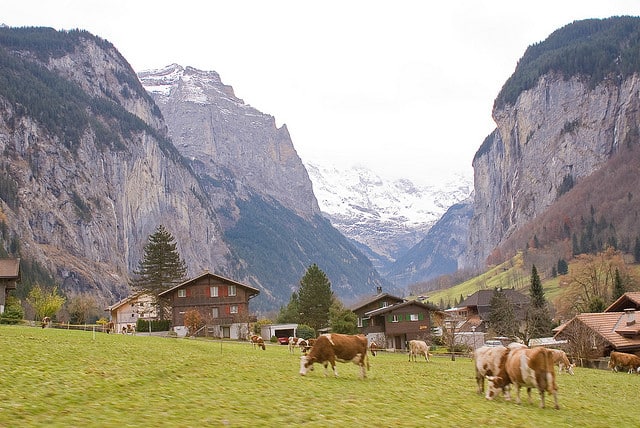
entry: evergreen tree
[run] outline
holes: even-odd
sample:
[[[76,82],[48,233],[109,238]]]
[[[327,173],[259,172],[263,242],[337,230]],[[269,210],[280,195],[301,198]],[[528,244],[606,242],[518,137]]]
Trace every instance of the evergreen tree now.
[[[340,300],[335,297],[333,302],[329,309],[329,318],[331,330],[332,332],[344,334],[355,334],[358,332],[357,325],[357,317],[355,313],[344,306]]]
[[[513,337],[517,331],[517,324],[515,316],[515,312],[513,306],[501,288],[496,288],[490,302],[489,324],[495,335],[500,336]]]
[[[323,271],[314,263],[307,270],[300,282],[300,288],[298,292],[300,316],[300,322],[308,325],[317,331],[322,328],[329,326],[329,309],[333,300],[333,293],[331,290],[331,284]]]
[[[560,275],[564,275],[568,274],[568,266],[567,262],[563,259],[559,259],[557,263],[557,273]]]
[[[300,321],[299,299],[297,293],[293,292],[291,296],[290,300],[287,306],[281,308],[277,317],[276,320],[277,323],[299,323]]]
[[[154,234],[149,236],[148,241],[144,248],[144,254],[143,259],[139,261],[138,268],[134,273],[137,277],[132,281],[131,286],[135,291],[142,292],[151,296],[158,307],[158,312],[161,320],[164,320],[166,304],[157,297],[161,292],[165,291],[174,286],[179,284],[185,280],[187,271],[185,262],[180,256],[174,238],[168,230],[162,225],[159,225]]]
[[[620,275],[619,269],[617,267],[615,270],[614,282],[614,286],[612,296],[613,301],[617,300],[620,297],[626,292],[625,286]]]
[[[526,339],[549,336],[551,333],[552,321],[549,312],[548,304],[544,295],[544,290],[535,265],[533,265],[532,269],[529,293],[530,297],[530,305],[527,311],[526,322]]]
[[[640,263],[640,237],[636,237],[634,248],[633,252],[636,263]]]

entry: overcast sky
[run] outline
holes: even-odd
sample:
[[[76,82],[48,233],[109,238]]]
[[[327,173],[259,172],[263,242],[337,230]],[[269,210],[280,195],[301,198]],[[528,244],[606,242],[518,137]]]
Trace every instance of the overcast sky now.
[[[423,184],[441,180],[457,170],[472,175],[471,160],[485,137],[496,127],[491,117],[492,104],[504,82],[511,74],[528,45],[544,40],[551,32],[575,20],[623,15],[640,16],[640,0],[464,1],[378,1],[374,0],[272,1],[210,0],[206,1],[122,0],[4,0],[0,13],[0,22],[10,26],[46,26],[58,29],[82,28],[113,43],[136,71],[161,68],[172,63],[218,72],[224,83],[232,86],[237,96],[264,113],[273,115],[278,125],[286,124],[302,161],[346,166],[356,162],[384,175],[408,178]]]

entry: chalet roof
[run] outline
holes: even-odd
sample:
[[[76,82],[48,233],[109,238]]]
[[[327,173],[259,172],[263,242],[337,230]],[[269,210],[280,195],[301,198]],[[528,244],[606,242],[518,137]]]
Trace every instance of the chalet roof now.
[[[554,337],[562,337],[562,333],[571,326],[577,323],[581,323],[586,326],[617,350],[640,349],[640,335],[636,333],[640,330],[640,311],[634,311],[633,316],[636,328],[627,327],[627,313],[623,312],[585,313],[577,315],[571,320],[556,329],[557,333]],[[635,336],[628,334],[636,332]]]
[[[194,278],[188,280],[158,294],[161,296],[168,294],[173,291],[181,288],[186,287],[198,281],[203,278],[208,277],[214,278],[219,281],[229,284],[239,286],[245,288],[249,291],[250,296],[249,298],[257,296],[261,292],[255,288],[230,279],[222,276],[218,275],[212,273],[207,270],[200,275]]]
[[[106,308],[105,311],[112,311],[124,305],[125,305],[141,296],[144,292],[140,292],[133,294],[126,297],[122,299],[116,303]]]
[[[484,290],[479,290],[465,299],[456,306],[460,307],[470,306],[481,307],[489,307],[495,291],[494,289],[482,289]],[[512,288],[502,289],[502,290],[506,297],[511,303],[516,305],[529,303],[529,297],[519,292]]]
[[[17,279],[19,276],[20,258],[12,259],[5,258],[0,260],[0,278],[5,279]]]
[[[603,312],[619,312],[629,308],[640,310],[640,292],[626,292],[615,301],[608,307]]]
[[[351,309],[352,311],[356,311],[377,301],[383,300],[392,301],[399,303],[404,301],[404,299],[396,296],[391,295],[387,293],[379,293],[375,295],[367,297],[363,300],[355,304]]]
[[[404,301],[404,302],[391,305],[373,310],[365,313],[369,317],[381,315],[390,312],[410,306],[418,306],[419,308],[428,310],[434,312],[440,312],[439,308],[429,303],[423,303],[419,301],[415,300]]]

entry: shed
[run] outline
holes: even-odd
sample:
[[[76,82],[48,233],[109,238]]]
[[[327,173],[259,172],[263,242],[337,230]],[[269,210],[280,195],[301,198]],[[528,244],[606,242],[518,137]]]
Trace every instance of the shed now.
[[[4,313],[7,298],[10,291],[17,289],[17,284],[20,280],[20,258],[5,258],[0,260],[0,314]]]

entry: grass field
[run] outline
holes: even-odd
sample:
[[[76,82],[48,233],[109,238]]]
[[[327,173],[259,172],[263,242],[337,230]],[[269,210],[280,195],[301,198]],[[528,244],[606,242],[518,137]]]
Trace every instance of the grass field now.
[[[299,351],[292,357],[285,346],[268,345],[266,351],[255,350],[247,343],[120,335],[16,326],[0,326],[0,427],[42,426],[67,427],[212,427],[221,426],[254,427],[324,426],[411,427],[583,427],[639,426],[637,410],[640,375],[576,368],[576,376],[558,375],[560,410],[553,410],[551,398],[546,409],[539,409],[539,397],[534,393],[534,403],[518,405],[499,399],[488,401],[476,394],[473,366],[470,358],[433,358],[431,362],[410,363],[404,353],[382,353],[370,358],[371,369],[366,380],[358,378],[359,368],[352,364],[338,364],[339,378],[325,377],[321,365],[305,377],[299,375]]]

